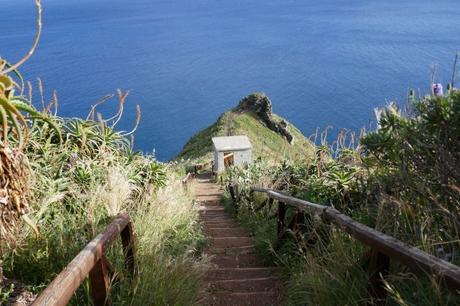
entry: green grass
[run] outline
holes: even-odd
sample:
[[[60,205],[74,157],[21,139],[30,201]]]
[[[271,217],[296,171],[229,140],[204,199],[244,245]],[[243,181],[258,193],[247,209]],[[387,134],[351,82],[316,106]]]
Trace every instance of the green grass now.
[[[294,140],[293,144],[289,144],[285,138],[266,127],[266,125],[253,114],[249,112],[241,114],[230,111],[220,116],[217,121],[205,129],[193,136],[186,144],[183,149],[176,158],[176,160],[187,159],[196,162],[208,160],[212,158],[212,137],[221,136],[225,136],[229,130],[232,135],[246,135],[250,140],[253,147],[253,154],[254,158],[259,158],[270,159],[274,161],[280,161],[285,158],[292,159],[303,159],[311,155],[313,151],[313,146],[309,140],[294,126],[290,123],[288,129],[294,136]],[[279,122],[283,119],[278,116],[273,114],[273,118]]]
[[[255,158],[271,159],[276,161],[280,161],[284,159],[288,159],[292,160],[303,159],[309,156],[313,151],[313,146],[297,128],[291,124],[289,124],[288,129],[294,136],[294,143],[290,145],[284,137],[269,129],[253,114],[248,112],[237,116],[236,117],[233,123],[235,132],[235,135],[246,135],[250,140],[253,147],[253,153]],[[274,119],[280,121],[284,119],[276,115],[273,115]]]
[[[179,176],[184,172],[178,165],[160,163],[152,156],[133,151],[127,135],[114,130],[110,120],[68,119],[46,114],[51,124],[40,121],[27,122],[28,142],[24,141],[23,156],[26,165],[22,193],[29,196],[30,209],[27,214],[32,226],[22,222],[16,222],[15,234],[11,240],[0,239],[0,271],[6,278],[18,281],[33,293],[40,293],[81,250],[84,246],[106,227],[120,210],[127,210],[133,221],[137,237],[135,246],[139,272],[138,277],[131,281],[124,267],[122,249],[119,240],[109,247],[106,254],[114,269],[110,295],[114,305],[185,305],[193,303],[200,291],[200,280],[206,263],[200,258],[201,250],[205,242],[198,220],[197,210],[193,197],[182,188]],[[86,279],[71,300],[70,305],[91,305],[90,286]],[[17,150],[16,134],[10,132],[8,142],[1,143],[9,151]],[[12,290],[0,286],[0,302],[8,299]],[[63,138],[56,136],[57,131]]]
[[[228,120],[228,113],[225,113],[219,117],[216,122],[211,125],[203,130],[194,135],[184,146],[182,150],[174,160],[187,159],[194,160],[198,162],[206,161],[211,158],[212,146],[212,137],[225,135],[225,126]]]
[[[223,175],[226,182],[238,183],[242,200],[237,219],[252,232],[259,254],[269,261],[283,267],[289,280],[288,300],[290,305],[358,305],[375,303],[367,292],[369,262],[366,255],[370,247],[360,243],[334,226],[330,227],[319,218],[307,217],[302,227],[301,238],[290,235],[281,243],[276,242],[274,235],[276,224],[271,217],[276,216],[276,206],[255,212],[254,208],[259,206],[264,199],[257,193],[251,195],[250,188],[262,186],[285,191],[296,197],[312,202],[334,207],[354,219],[455,265],[459,266],[458,216],[460,199],[459,178],[450,166],[458,164],[460,144],[457,137],[460,126],[460,93],[453,92],[444,97],[433,98],[427,97],[413,103],[414,111],[412,116],[405,115],[392,105],[382,111],[379,122],[380,128],[364,136],[357,148],[348,148],[345,136],[339,136],[335,148],[325,144],[317,148],[313,159],[300,161],[285,160],[277,165],[269,164],[266,160],[257,161],[244,168],[230,167]],[[460,305],[460,294],[450,291],[431,275],[414,275],[410,269],[392,257],[389,274],[384,280],[387,297],[384,305]]]
[[[205,244],[205,239],[201,232],[196,205],[191,195],[184,191],[179,180],[174,180],[156,194],[152,203],[147,203],[135,216],[134,223],[138,237],[137,252],[140,275],[133,290],[127,295],[120,296],[118,304],[123,305],[129,300],[131,305],[189,305],[196,299],[202,288],[201,280],[207,264],[200,259],[201,251]]]
[[[257,253],[268,266],[276,265],[280,267],[287,280],[286,293],[288,305],[362,305],[368,301],[367,292],[367,273],[363,267],[361,258],[366,249],[358,242],[354,241],[349,236],[338,231],[333,232],[331,239],[327,246],[321,242],[314,246],[303,247],[296,242],[295,238],[288,234],[285,240],[278,242],[276,233],[277,219],[269,217],[277,214],[277,204],[270,209],[265,208],[256,213],[252,211],[252,207],[257,207],[267,198],[262,194],[254,193],[252,202],[243,204],[236,216],[240,224],[250,231],[253,237]],[[223,201],[228,212],[235,214],[233,205],[227,194],[224,194]]]

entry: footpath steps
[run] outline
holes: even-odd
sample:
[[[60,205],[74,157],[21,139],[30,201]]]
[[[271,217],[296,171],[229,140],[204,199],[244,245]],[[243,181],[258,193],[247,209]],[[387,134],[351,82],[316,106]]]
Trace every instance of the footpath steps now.
[[[232,217],[225,213],[224,208],[220,203],[221,191],[218,185],[213,182],[211,174],[198,175],[196,182],[196,199],[201,204],[200,213],[203,229],[209,240],[209,246],[205,253],[211,257],[211,267],[207,272],[205,279],[205,284],[207,291],[206,297],[200,301],[199,305],[232,306],[273,305],[282,305],[282,280],[277,272],[277,268],[265,267],[255,253],[254,243],[249,233],[238,224]]]

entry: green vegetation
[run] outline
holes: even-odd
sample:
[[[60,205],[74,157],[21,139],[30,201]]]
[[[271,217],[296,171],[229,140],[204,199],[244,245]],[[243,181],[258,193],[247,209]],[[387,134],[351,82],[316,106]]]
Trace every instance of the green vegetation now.
[[[25,119],[23,124],[18,126],[22,134],[29,136],[20,142],[18,131],[2,130],[8,134],[1,142],[3,155],[9,153],[2,160],[3,173],[8,173],[8,184],[1,185],[7,192],[12,188],[24,197],[11,203],[19,205],[2,206],[2,215],[15,222],[2,223],[1,264],[5,276],[21,282],[34,292],[40,292],[89,241],[107,225],[119,211],[127,210],[133,220],[138,239],[136,246],[140,272],[138,278],[130,284],[124,270],[120,245],[114,245],[109,251],[109,260],[113,263],[117,279],[112,285],[112,298],[114,303],[139,305],[149,301],[159,304],[184,305],[197,294],[202,265],[197,255],[204,239],[197,221],[198,216],[191,197],[182,190],[179,179],[169,165],[157,163],[152,156],[143,155],[133,151],[126,134],[113,130],[122,113],[121,108],[112,119],[85,120],[60,118],[45,110],[41,112],[35,111],[48,120]],[[78,305],[90,303],[88,288],[85,284],[71,302]],[[119,106],[123,105],[126,94],[119,92]],[[4,124],[14,125],[13,118],[8,117]],[[19,96],[23,100],[31,100],[27,97]],[[2,288],[2,295],[6,294],[6,288]],[[27,221],[21,223],[19,216]]]
[[[323,143],[315,148],[315,155],[301,160],[285,160],[274,167],[266,161],[258,161],[246,168],[233,168],[226,172],[226,182],[238,182],[244,200],[238,213],[238,219],[254,233],[258,252],[268,261],[276,262],[285,269],[289,279],[289,302],[293,305],[360,305],[367,302],[374,303],[367,294],[366,250],[364,246],[312,215],[308,214],[299,234],[291,233],[286,241],[279,243],[276,239],[276,205],[256,209],[266,199],[263,195],[249,191],[252,186],[261,186],[286,191],[297,197],[336,208],[356,220],[404,241],[434,255],[458,265],[460,246],[458,238],[460,197],[460,177],[456,166],[459,162],[460,92],[450,91],[446,97],[428,97],[417,100],[413,99],[411,113],[405,115],[393,104],[378,112],[379,129],[365,135],[357,147],[349,146],[345,136],[341,135],[333,147]],[[391,264],[390,275],[385,280],[388,293],[387,305],[459,305],[459,296],[449,292],[428,276],[416,276],[394,260]]]
[[[215,123],[195,135],[187,142],[182,151],[175,159],[188,159],[199,162],[205,161],[212,158],[212,137],[232,135],[244,135],[248,136],[253,146],[253,157],[258,158],[269,159],[273,161],[280,161],[286,158],[292,160],[305,158],[313,153],[313,147],[309,140],[296,128],[289,123],[288,129],[294,136],[294,140],[293,144],[289,144],[287,140],[281,135],[267,128],[265,124],[252,112],[240,112],[233,110],[222,114]],[[274,114],[273,119],[279,122],[284,119]]]
[[[41,292],[53,279],[80,251],[84,246],[107,226],[120,211],[126,210],[132,219],[137,239],[135,247],[139,273],[134,280],[130,280],[124,266],[121,242],[117,241],[106,252],[113,269],[110,296],[114,305],[189,305],[199,293],[201,275],[205,266],[199,255],[205,242],[198,220],[196,205],[191,195],[182,188],[179,175],[180,170],[172,164],[163,164],[156,161],[154,157],[133,151],[129,137],[137,128],[140,118],[139,106],[134,129],[129,132],[118,132],[115,128],[122,116],[127,93],[118,90],[118,109],[111,118],[103,118],[97,111],[97,105],[107,103],[113,96],[105,97],[92,107],[86,119],[60,117],[56,115],[58,103],[55,93],[49,104],[38,110],[32,105],[32,86],[25,95],[25,83],[17,68],[28,59],[33,52],[41,32],[41,2],[36,0],[39,13],[37,40],[29,53],[14,66],[0,59],[0,277],[0,304],[11,303],[21,287],[33,293]],[[89,282],[85,281],[70,302],[74,305],[91,305]],[[38,83],[39,100],[45,101],[41,82]]]
[[[225,136],[226,134],[225,127],[228,121],[229,113],[225,113],[219,117],[217,121],[210,126],[201,131],[192,137],[185,145],[183,149],[179,154],[175,160],[186,159],[195,160],[198,162],[203,162],[211,159],[212,153],[212,137],[219,136]]]
[[[56,96],[41,111],[33,106],[32,93],[25,94],[24,81],[16,69],[32,55],[41,33],[41,1],[36,0],[39,13],[37,36],[29,53],[15,65],[0,59],[0,303],[8,303],[19,283],[35,294],[43,290],[74,256],[122,210],[126,210],[132,218],[137,236],[136,246],[139,275],[130,281],[122,261],[123,256],[119,241],[109,248],[107,256],[113,266],[111,298],[115,305],[189,305],[200,293],[200,282],[206,263],[199,255],[205,243],[192,195],[182,188],[179,176],[185,172],[181,163],[161,164],[152,157],[134,151],[128,137],[138,128],[140,109],[133,130],[127,133],[115,131],[122,116],[127,93],[118,91],[118,109],[113,117],[105,118],[96,113],[98,105],[113,97],[107,96],[91,109],[86,119],[60,117],[56,115],[58,102]],[[243,199],[237,218],[253,232],[257,250],[267,262],[275,262],[284,268],[289,281],[288,299],[291,305],[357,305],[377,303],[367,294],[366,247],[315,216],[307,214],[299,232],[290,234],[280,243],[276,236],[275,205],[259,206],[267,199],[261,194],[249,192],[251,187],[260,186],[281,190],[303,199],[334,207],[361,222],[453,263],[459,265],[460,185],[460,92],[451,89],[447,96],[413,99],[411,114],[403,114],[394,104],[378,112],[379,129],[363,136],[357,148],[342,134],[332,147],[324,142],[315,147],[293,125],[287,124],[288,132],[294,136],[293,144],[266,126],[259,113],[237,109],[225,113],[212,125],[191,138],[177,158],[197,162],[211,159],[212,136],[247,135],[253,144],[254,163],[242,168],[230,168],[225,175],[226,182],[237,182]],[[388,293],[387,305],[460,305],[460,296],[448,292],[428,276],[417,277],[396,262],[392,262],[390,274],[385,280]],[[90,305],[89,282],[85,281],[70,302],[75,305]],[[283,119],[270,113],[270,120],[284,126]],[[233,209],[227,195],[224,200],[229,210]],[[39,91],[43,102],[43,90],[40,82]],[[10,282],[3,286],[5,276]]]
[[[265,125],[252,113],[245,113],[236,117],[234,121],[234,135],[244,135],[248,136],[253,146],[254,158],[267,158],[276,161],[280,161],[284,159],[296,160],[305,158],[313,153],[313,146],[297,128],[290,124],[288,128],[294,136],[294,142],[291,146],[282,136],[271,130],[267,129]],[[280,116],[272,115],[277,122],[283,120]]]

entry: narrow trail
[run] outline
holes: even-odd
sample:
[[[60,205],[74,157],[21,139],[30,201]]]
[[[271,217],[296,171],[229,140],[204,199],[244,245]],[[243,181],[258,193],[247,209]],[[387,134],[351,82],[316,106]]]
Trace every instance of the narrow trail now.
[[[238,115],[234,112],[230,112],[228,119],[225,125],[225,135],[228,136],[233,136],[234,132],[233,123],[235,119]]]
[[[255,249],[252,239],[247,231],[240,226],[233,218],[224,212],[224,208],[220,203],[221,191],[219,186],[213,182],[211,174],[197,175],[195,192],[197,201],[201,204],[200,217],[204,227],[204,231],[210,242],[206,254],[211,257],[212,266],[208,271],[205,279],[208,295],[200,304],[205,305],[227,306],[258,305],[282,305],[281,291],[282,285],[282,280],[277,273],[276,268],[265,267],[255,254]]]

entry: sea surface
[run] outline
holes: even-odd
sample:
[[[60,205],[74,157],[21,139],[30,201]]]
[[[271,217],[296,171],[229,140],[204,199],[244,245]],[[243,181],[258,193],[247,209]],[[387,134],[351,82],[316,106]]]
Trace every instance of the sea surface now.
[[[403,103],[408,89],[415,88],[428,93],[433,63],[437,65],[437,80],[446,84],[451,79],[454,54],[460,47],[460,0],[450,0],[222,0],[44,0],[44,31],[37,53],[21,68],[25,77],[35,83],[38,76],[43,80],[46,98],[51,99],[53,89],[57,90],[60,104],[59,114],[66,117],[86,116],[91,105],[101,97],[120,89],[132,91],[126,103],[125,118],[116,128],[129,131],[134,123],[135,107],[138,103],[142,110],[142,121],[135,135],[135,148],[148,153],[154,152],[159,160],[168,160],[174,157],[190,137],[216,120],[221,113],[236,105],[241,98],[254,91],[264,92],[272,99],[274,111],[296,125],[308,136],[318,127],[331,126],[355,130],[368,125],[374,119],[373,108],[394,100]],[[0,56],[15,62],[27,51],[35,33],[34,0],[0,0]],[[117,110],[116,100],[101,106],[98,110],[107,117]],[[41,104],[35,94],[35,103]]]

